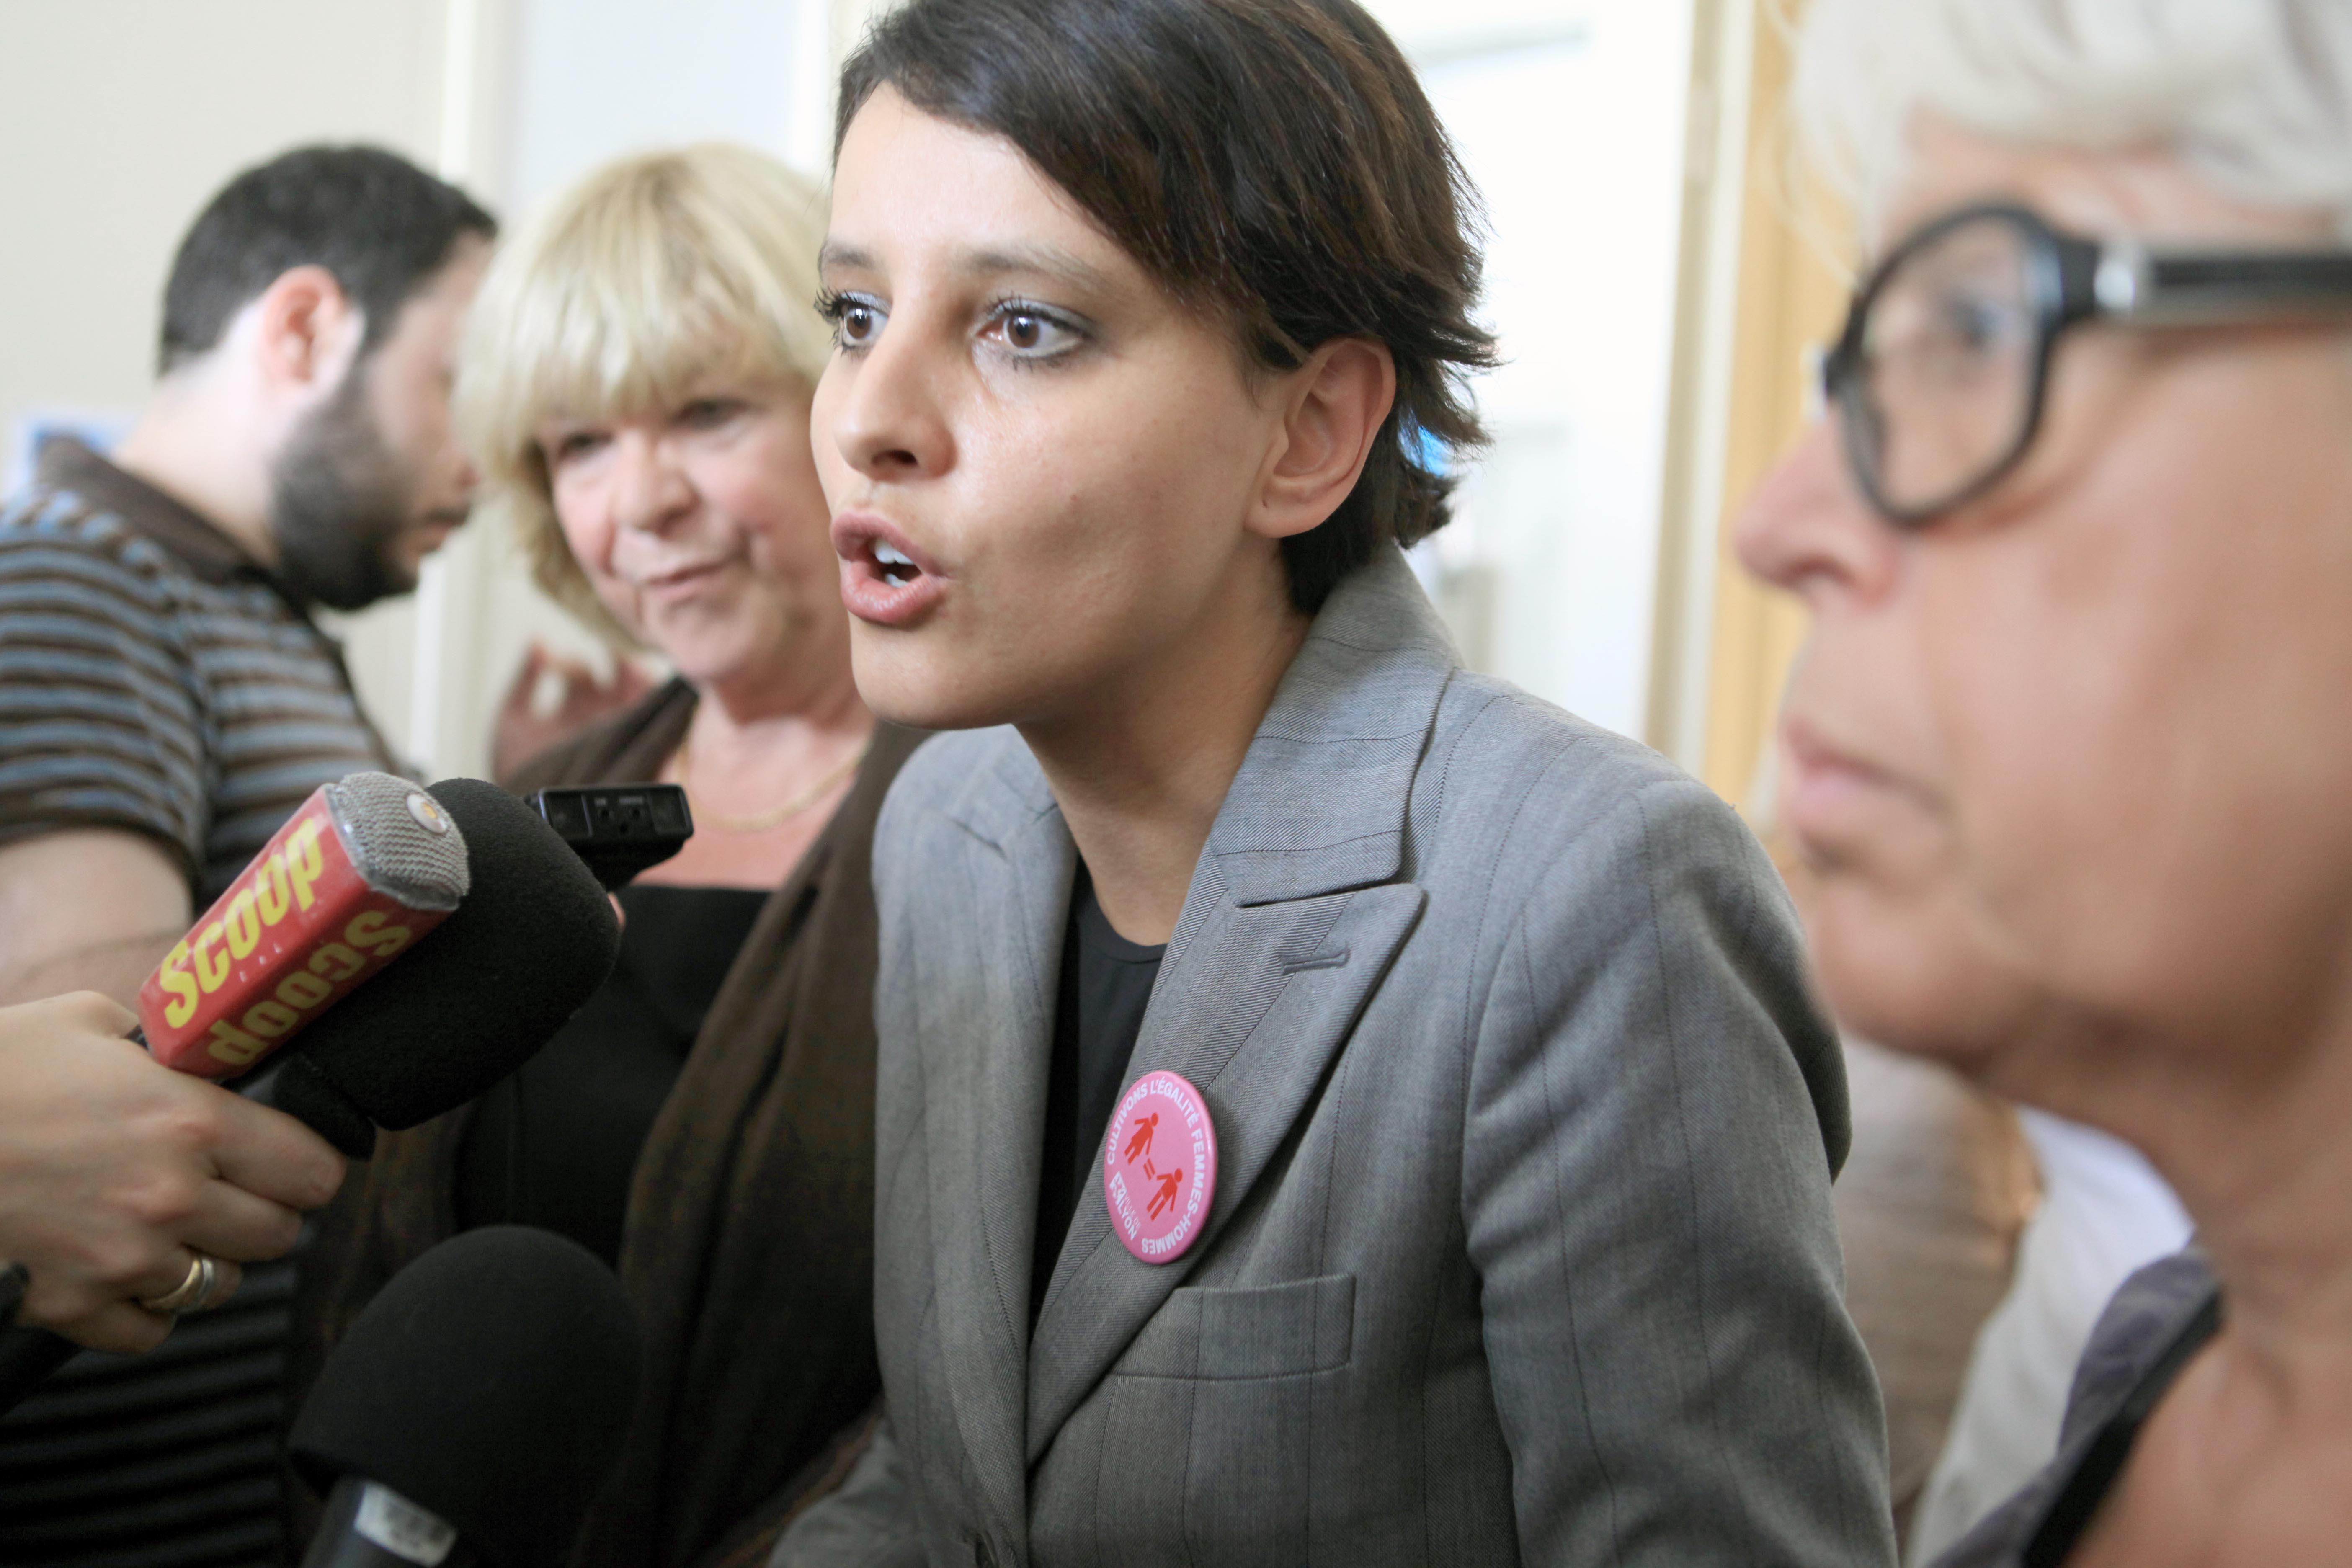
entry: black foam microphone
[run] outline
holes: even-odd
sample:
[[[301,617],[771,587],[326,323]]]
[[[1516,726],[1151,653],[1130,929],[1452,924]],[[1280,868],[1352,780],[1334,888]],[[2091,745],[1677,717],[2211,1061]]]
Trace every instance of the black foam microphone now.
[[[457,777],[431,786],[430,793],[465,835],[471,884],[463,902],[378,978],[343,999],[255,1077],[259,1098],[308,1122],[356,1159],[372,1151],[373,1129],[404,1130],[471,1100],[513,1071],[562,1026],[604,981],[618,952],[619,925],[606,894],[588,867],[533,808],[492,784]]]
[[[303,1562],[305,1568],[549,1568],[567,1559],[588,1508],[616,1462],[637,1394],[639,1346],[635,1321],[614,1272],[584,1247],[546,1231],[494,1226],[441,1243],[393,1279],[331,1354],[292,1430],[289,1453],[307,1481],[328,1497],[327,1518]]]
[[[458,908],[397,957],[382,973],[333,1005],[257,1071],[227,1087],[299,1118],[352,1158],[368,1158],[377,1127],[403,1130],[468,1102],[507,1076],[545,1043],[602,984],[617,955],[620,928],[596,877],[536,811],[493,784],[452,778],[429,790],[465,837],[471,886]],[[72,1354],[72,1343],[41,1331],[0,1327],[0,1415]]]

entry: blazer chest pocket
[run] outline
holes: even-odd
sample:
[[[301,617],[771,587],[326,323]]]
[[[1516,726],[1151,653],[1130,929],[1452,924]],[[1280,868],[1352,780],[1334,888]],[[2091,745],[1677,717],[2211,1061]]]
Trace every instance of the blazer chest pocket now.
[[[1128,1568],[1298,1568],[1311,1561],[1309,1515],[1317,1470],[1346,1464],[1337,1448],[1353,1346],[1354,1276],[1333,1276],[1255,1289],[1190,1288],[1174,1290],[1130,1346],[1094,1401],[1098,1445],[1073,1472],[1087,1497],[1087,1518],[1117,1522],[1107,1535],[1097,1524],[1094,1560]]]
[[[1340,1274],[1265,1287],[1245,1288],[1189,1287],[1175,1290],[1132,1342],[1116,1370],[1124,1375],[1217,1380],[1281,1378],[1333,1371],[1349,1364],[1352,1350],[1354,1276]]]

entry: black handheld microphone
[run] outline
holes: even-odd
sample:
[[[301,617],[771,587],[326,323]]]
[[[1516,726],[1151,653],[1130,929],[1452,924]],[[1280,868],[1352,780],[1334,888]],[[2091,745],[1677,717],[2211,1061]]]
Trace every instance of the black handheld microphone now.
[[[586,1249],[552,1233],[515,1226],[473,1230],[437,1246],[392,1279],[330,1356],[293,1428],[289,1451],[299,1471],[329,1500],[326,1519],[303,1561],[307,1568],[548,1568],[566,1561],[588,1508],[616,1462],[637,1394],[639,1344],[635,1321],[613,1271]]]
[[[620,927],[596,876],[533,808],[492,784],[457,777],[432,785],[429,792],[466,837],[471,886],[461,904],[374,981],[352,993],[312,1023],[281,1056],[265,1100],[304,1121],[355,1159],[372,1152],[374,1128],[404,1130],[474,1100],[534,1054],[602,985],[617,956]],[[268,1066],[254,1080],[272,1079]]]
[[[259,1070],[227,1087],[299,1118],[353,1159],[372,1153],[375,1128],[405,1129],[474,1100],[535,1053],[603,984],[619,950],[618,921],[597,879],[536,811],[492,784],[452,778],[429,791],[464,836],[471,886],[457,909],[394,960],[388,968],[323,1012]],[[72,1342],[43,1331],[0,1327],[0,1415],[5,1413],[74,1352]]]

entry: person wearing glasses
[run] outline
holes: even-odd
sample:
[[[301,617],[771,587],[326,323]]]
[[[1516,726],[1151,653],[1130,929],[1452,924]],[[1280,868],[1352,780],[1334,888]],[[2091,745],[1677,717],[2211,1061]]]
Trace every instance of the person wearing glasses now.
[[[1845,1024],[1874,1039],[1952,1063],[1992,1090],[2128,1139],[2176,1188],[2197,1228],[2191,1247],[2127,1281],[2092,1337],[2052,1466],[1950,1549],[1945,1564],[2308,1563],[2343,1561],[2352,1534],[2352,6],[2340,0],[2242,0],[2205,6],[2028,0],[1816,0],[1803,29],[1797,95],[1811,141],[1845,177],[1877,258],[1825,371],[1831,414],[1766,482],[1737,527],[1748,568],[1802,596],[1814,620],[1785,703],[1786,819],[1818,883],[1807,913],[1822,982]]]

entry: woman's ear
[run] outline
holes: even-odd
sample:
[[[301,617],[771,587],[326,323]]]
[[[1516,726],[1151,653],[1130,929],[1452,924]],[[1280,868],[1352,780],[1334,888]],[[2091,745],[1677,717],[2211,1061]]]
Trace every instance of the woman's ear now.
[[[1396,387],[1394,363],[1387,345],[1364,339],[1342,338],[1322,344],[1301,368],[1276,380],[1276,395],[1281,398],[1282,422],[1247,524],[1251,531],[1274,540],[1301,534],[1325,522],[1352,490],[1393,405]]]

